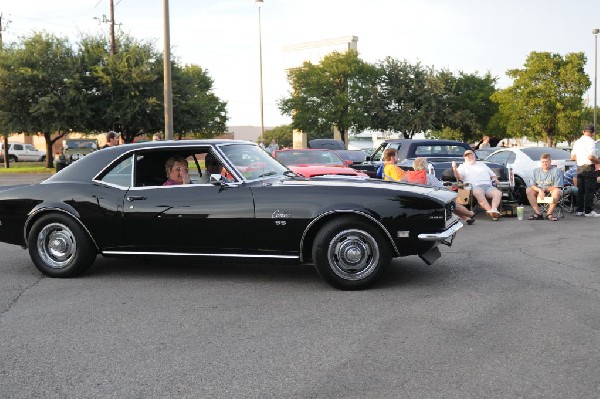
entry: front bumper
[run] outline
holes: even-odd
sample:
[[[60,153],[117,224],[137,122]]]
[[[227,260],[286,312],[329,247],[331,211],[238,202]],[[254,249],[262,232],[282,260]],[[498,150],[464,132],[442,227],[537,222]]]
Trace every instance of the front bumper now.
[[[423,233],[418,235],[418,239],[426,241],[434,241],[442,243],[450,246],[455,235],[459,229],[463,227],[463,224],[458,220],[456,223],[450,226],[445,230],[441,232],[437,233]]]

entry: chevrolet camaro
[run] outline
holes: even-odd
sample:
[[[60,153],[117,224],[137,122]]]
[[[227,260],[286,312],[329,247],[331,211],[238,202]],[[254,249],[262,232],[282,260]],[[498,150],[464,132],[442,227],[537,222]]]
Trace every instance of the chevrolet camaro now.
[[[73,163],[39,184],[2,187],[0,193],[0,241],[26,247],[34,265],[45,275],[53,277],[72,277],[87,271],[98,255],[109,257],[182,257],[278,259],[314,264],[317,271],[327,283],[341,289],[361,289],[373,284],[383,273],[393,257],[417,255],[429,265],[441,256],[439,244],[451,245],[462,224],[453,213],[455,193],[442,189],[410,184],[344,177],[325,177],[307,178],[297,175],[253,143],[233,140],[185,140],[147,142],[117,146],[96,151]],[[184,160],[190,176],[185,183],[165,185],[173,160]],[[204,160],[208,153],[220,163],[221,173],[207,172]]]

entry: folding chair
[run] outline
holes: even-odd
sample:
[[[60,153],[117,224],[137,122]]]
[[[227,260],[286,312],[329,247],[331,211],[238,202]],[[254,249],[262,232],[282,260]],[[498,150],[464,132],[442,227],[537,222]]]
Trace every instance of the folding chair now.
[[[569,185],[562,188],[561,196],[559,197],[559,201],[557,205],[559,207],[564,211],[571,213],[575,212],[576,206],[576,197],[573,191],[576,187]]]
[[[554,200],[551,196],[546,196],[542,199],[537,199],[538,206],[543,215],[547,214],[549,206]],[[563,197],[564,190],[565,189],[561,190],[561,194],[558,199],[556,207],[554,208],[554,212],[556,212],[560,218],[564,218],[564,208],[560,204]]]

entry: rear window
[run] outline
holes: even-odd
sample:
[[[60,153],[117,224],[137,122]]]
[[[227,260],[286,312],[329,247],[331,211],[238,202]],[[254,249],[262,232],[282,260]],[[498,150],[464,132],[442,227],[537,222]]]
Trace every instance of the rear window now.
[[[415,155],[425,157],[461,157],[467,149],[471,149],[467,146],[453,145],[425,145],[419,146],[415,149]]]
[[[522,148],[522,152],[526,154],[530,159],[535,161],[539,161],[542,154],[549,153],[553,160],[570,160],[571,156],[569,152],[560,149],[548,147],[528,147],[526,148]]]

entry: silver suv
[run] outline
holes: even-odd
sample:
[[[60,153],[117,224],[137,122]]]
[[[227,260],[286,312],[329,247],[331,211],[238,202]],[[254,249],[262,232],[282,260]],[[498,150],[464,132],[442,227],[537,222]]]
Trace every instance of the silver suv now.
[[[8,143],[8,158],[10,162],[28,161],[41,162],[45,162],[46,155],[45,151],[40,151],[35,148],[32,144],[12,143]],[[0,162],[4,162],[4,144],[0,142]]]

